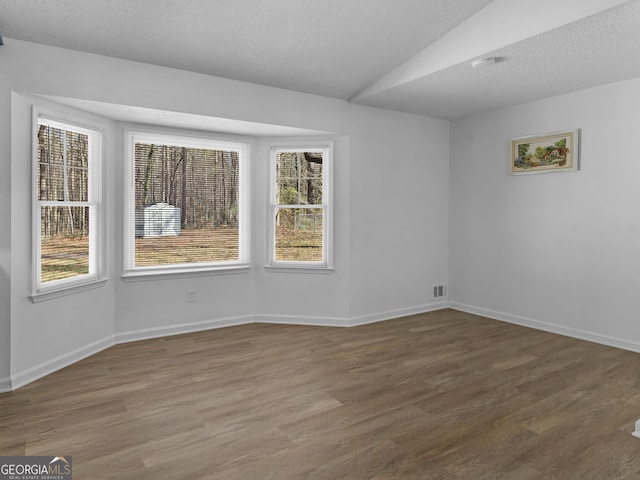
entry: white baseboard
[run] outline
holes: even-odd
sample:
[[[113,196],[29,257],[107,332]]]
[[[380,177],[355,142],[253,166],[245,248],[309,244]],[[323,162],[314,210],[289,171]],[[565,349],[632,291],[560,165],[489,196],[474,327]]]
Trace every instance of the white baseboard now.
[[[11,376],[10,383],[10,390],[14,390],[18,388],[59,370],[110,347],[114,344],[113,337],[110,337],[100,340],[35,366]],[[0,382],[0,389],[2,384]]]
[[[175,325],[165,326],[120,333],[115,334],[115,343],[118,344],[169,336],[189,333],[245,324],[254,323],[254,315],[243,315],[245,316],[228,317],[219,319]]]
[[[355,317],[329,317],[265,314],[237,316],[205,321],[158,327],[119,333],[111,337],[96,342],[16,374],[9,378],[0,378],[0,393],[9,392],[81,360],[113,345],[168,336],[183,334],[225,327],[256,323],[325,326],[334,327],[351,327],[383,321],[401,317],[443,309],[449,306],[446,300],[422,305]]]
[[[11,376],[0,378],[0,393],[9,392],[90,356],[113,345],[142,340],[253,323],[262,323],[342,327],[351,327],[449,308],[514,324],[640,353],[640,343],[583,330],[559,325],[470,305],[444,300],[417,306],[352,317],[325,317],[269,314],[248,315],[177,325],[166,326],[120,333],[85,346]]]
[[[297,315],[260,314],[255,316],[255,323],[280,324],[296,325],[319,326],[344,327],[349,327],[349,319],[345,318],[337,317],[302,316]]]
[[[445,299],[418,306],[402,308],[379,313],[363,315],[355,317],[351,317],[348,321],[348,326],[357,326],[409,316],[443,309],[449,307],[449,302]]]
[[[363,315],[355,317],[324,317],[308,316],[288,315],[266,314],[256,315],[256,322],[261,323],[303,325],[338,327],[351,327],[384,321],[447,308],[449,304],[445,299],[432,303],[372,314]]]
[[[449,307],[453,309],[486,317],[505,322],[562,335],[578,339],[622,349],[640,353],[640,343],[626,340],[580,329],[572,328],[515,315],[505,313],[455,302],[450,302]]]
[[[12,391],[12,385],[11,378],[9,377],[1,377],[0,380],[0,393],[4,393]]]

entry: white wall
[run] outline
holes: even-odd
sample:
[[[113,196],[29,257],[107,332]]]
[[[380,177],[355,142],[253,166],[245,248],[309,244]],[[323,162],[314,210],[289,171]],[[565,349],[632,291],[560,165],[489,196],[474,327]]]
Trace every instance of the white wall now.
[[[635,140],[640,133],[640,78],[473,116],[452,122],[451,137],[450,295],[454,306],[497,318],[640,351],[640,224],[638,210],[640,203],[640,163]],[[581,164],[578,172],[515,176],[507,175],[509,138],[575,128],[581,129]]]
[[[447,281],[447,246],[448,122],[352,105],[343,101],[7,39],[0,52],[0,199],[7,208],[0,209],[0,224],[12,226],[0,232],[0,390],[26,382],[116,342],[256,320],[346,325],[439,307],[430,298],[430,284],[436,281]],[[23,93],[66,97],[309,129],[335,133],[335,271],[331,274],[272,273],[263,271],[266,228],[264,221],[267,164],[266,139],[256,139],[252,181],[254,270],[246,273],[124,282],[121,278],[123,235],[122,223],[123,171],[119,126],[109,127],[110,147],[107,159],[107,245],[110,280],[105,287],[35,304],[28,297],[30,290],[31,221],[30,216],[30,111]],[[392,228],[381,232],[374,209],[380,209]],[[198,290],[198,302],[186,303],[186,290]],[[304,295],[312,290],[315,298],[306,302]]]
[[[354,322],[391,317],[434,308],[441,305],[432,298],[432,284],[448,281],[448,206],[449,122],[432,118],[352,105],[350,182],[351,234],[350,238],[351,270],[350,316]]]
[[[0,68],[0,126],[0,181],[0,225],[5,225],[0,230],[0,391],[6,390],[10,385],[10,373],[11,337],[10,321],[11,317],[11,285],[10,281],[11,263],[11,166],[11,91],[5,87],[8,83],[8,73],[7,69]]]
[[[109,201],[110,220],[106,229],[111,280],[106,287],[34,304],[30,300],[30,152],[30,108],[16,95],[10,109],[11,92],[67,97],[166,110],[329,131],[343,132],[348,130],[348,104],[343,101],[99,56],[7,39],[0,51],[1,76],[0,95],[4,107],[0,121],[1,174],[8,208],[0,210],[0,223],[11,226],[11,243],[5,233],[0,234],[1,279],[10,287],[2,291],[1,323],[0,388],[6,388],[6,377],[13,377],[14,386],[112,343],[115,335],[125,339],[222,324],[230,319],[242,319],[254,313],[254,273],[125,283],[121,279],[122,228],[118,219],[122,218],[122,149],[115,145],[106,164],[113,177],[104,195]],[[192,288],[198,289],[198,303],[186,304],[185,290]]]
[[[230,274],[210,274],[177,278],[162,276],[151,279],[131,279],[124,281],[120,276],[124,262],[124,250],[123,246],[124,230],[123,222],[119,221],[114,224],[113,232],[116,245],[112,260],[116,267],[115,284],[115,325],[116,341],[120,342],[169,334],[200,330],[233,324],[252,322],[254,311],[254,271],[246,271]],[[114,209],[118,212],[124,212],[124,203],[125,193],[122,181],[116,181],[114,188],[116,201]],[[117,125],[115,137],[115,152],[124,152],[124,137],[127,126]],[[251,145],[256,141],[251,137],[243,136],[217,135],[219,139],[239,141]],[[124,179],[124,162],[120,159],[116,159],[116,179]],[[196,302],[187,302],[187,290],[196,290]]]
[[[255,254],[257,268],[256,275],[256,304],[257,320],[268,322],[284,322],[329,325],[344,325],[348,323],[349,305],[349,274],[350,270],[349,255],[350,220],[349,214],[350,194],[349,174],[350,154],[350,143],[349,136],[341,136],[333,138],[333,233],[334,270],[330,273],[309,272],[287,273],[261,268],[268,263],[268,226],[265,220],[269,218],[268,185],[264,179],[269,178],[269,149],[272,144],[279,144],[283,139],[266,138],[259,141],[256,147],[256,162],[254,172],[258,181],[254,189],[254,210],[256,215]],[[315,145],[322,142],[311,141]]]
[[[11,156],[11,320],[11,374],[14,387],[20,385],[40,376],[54,367],[58,368],[112,344],[114,321],[113,283],[78,294],[65,296],[34,304],[29,297],[32,288],[31,277],[31,219],[32,103],[21,95],[13,93],[12,97],[11,114],[12,151]],[[112,196],[105,196],[106,230],[111,230],[113,223]],[[107,158],[104,170],[105,186],[113,183],[113,170]],[[104,138],[107,143],[110,137],[109,122],[105,122]],[[113,273],[112,266],[108,264],[105,269],[110,277]],[[112,256],[112,245],[106,244],[107,255]],[[61,107],[60,111],[69,111]]]
[[[11,376],[16,386],[112,343],[152,335],[258,320],[306,323],[357,324],[446,306],[431,297],[432,283],[448,282],[453,307],[640,351],[640,326],[636,320],[640,305],[640,223],[637,219],[639,165],[632,141],[640,130],[640,79],[456,120],[451,125],[446,121],[349,104],[343,101],[10,40],[0,50],[0,186],[0,225],[11,226],[0,230],[0,390],[7,388]],[[117,129],[112,127],[114,149],[107,166],[109,282],[105,287],[36,304],[30,303],[30,112],[22,97],[12,92],[68,97],[335,132],[335,273],[325,275],[264,272],[266,226],[261,212],[266,206],[267,139],[256,139],[253,172],[253,240],[256,268],[248,273],[133,282],[122,282],[122,161]],[[581,168],[578,172],[513,177],[507,175],[508,138],[575,127],[581,128]],[[187,289],[198,289],[198,303],[186,303]],[[302,300],[307,290],[317,293],[312,301]]]

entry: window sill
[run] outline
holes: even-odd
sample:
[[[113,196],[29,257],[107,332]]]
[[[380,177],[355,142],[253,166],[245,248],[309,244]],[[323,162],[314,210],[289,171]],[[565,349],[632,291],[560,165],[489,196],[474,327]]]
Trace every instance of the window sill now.
[[[102,278],[104,279],[95,280],[87,283],[71,285],[59,288],[53,290],[35,293],[29,296],[33,303],[37,303],[78,293],[85,291],[102,287],[108,282],[109,278]]]
[[[192,268],[171,270],[167,269],[142,270],[128,271],[124,273],[121,277],[125,282],[130,282],[156,280],[163,280],[179,278],[185,278],[201,276],[209,276],[246,273],[252,270],[252,265],[243,264],[230,266],[211,268]]]
[[[300,266],[285,265],[281,266],[267,265],[264,267],[267,272],[276,273],[286,273],[309,274],[333,274],[335,271],[335,269],[331,267],[327,267],[323,266],[319,267],[308,266],[310,265]]]

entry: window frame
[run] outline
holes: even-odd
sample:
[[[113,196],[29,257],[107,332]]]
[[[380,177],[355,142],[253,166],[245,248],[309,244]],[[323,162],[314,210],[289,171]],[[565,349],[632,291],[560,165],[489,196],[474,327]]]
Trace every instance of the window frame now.
[[[267,262],[264,270],[276,272],[301,273],[330,273],[334,272],[333,257],[333,178],[334,144],[332,140],[311,141],[300,141],[280,142],[269,145],[269,174],[268,199],[267,203],[268,211],[267,237],[268,241]],[[275,225],[277,209],[284,207],[289,208],[322,208],[323,212],[323,260],[318,262],[310,261],[285,261],[276,259],[276,230]],[[276,157],[279,152],[311,152],[323,151],[323,176],[322,205],[286,205],[277,203],[277,184]]]
[[[32,130],[31,134],[32,148],[31,176],[32,228],[32,289],[30,297],[34,303],[102,286],[107,282],[105,267],[104,250],[105,243],[104,232],[103,177],[103,165],[106,127],[102,123],[33,104],[32,113]],[[56,128],[88,135],[89,143],[87,201],[68,201],[40,200],[38,183],[39,155],[38,130],[41,123]],[[42,251],[41,210],[43,206],[89,207],[89,251],[88,255],[89,273],[68,278],[42,282]]]
[[[164,278],[178,278],[199,275],[238,273],[251,270],[250,205],[250,185],[249,166],[251,159],[251,145],[247,141],[223,138],[210,133],[197,133],[172,130],[168,132],[154,128],[127,128],[124,132],[124,212],[123,269],[122,278],[127,281],[146,280]],[[191,148],[222,149],[233,150],[239,153],[238,177],[239,225],[239,260],[217,262],[139,266],[135,266],[135,155],[134,151],[136,143],[150,143]]]

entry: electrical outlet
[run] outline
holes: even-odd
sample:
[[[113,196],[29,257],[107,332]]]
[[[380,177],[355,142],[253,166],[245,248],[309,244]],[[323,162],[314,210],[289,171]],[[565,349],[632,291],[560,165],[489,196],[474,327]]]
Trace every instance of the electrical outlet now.
[[[188,290],[187,291],[187,301],[188,303],[192,303],[196,302],[197,298],[197,291],[194,289],[190,289]]]

